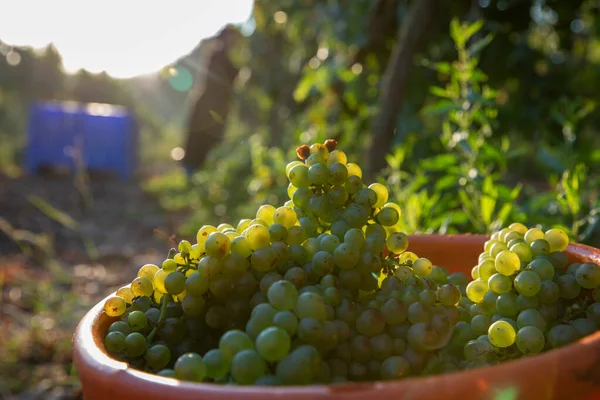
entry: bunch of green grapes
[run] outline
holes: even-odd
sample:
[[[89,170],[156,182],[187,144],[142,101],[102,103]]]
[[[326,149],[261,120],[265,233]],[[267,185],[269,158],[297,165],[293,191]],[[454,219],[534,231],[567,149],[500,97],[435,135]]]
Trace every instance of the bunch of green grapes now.
[[[132,283],[121,289],[105,303],[106,314],[120,318],[110,326],[105,342],[106,349],[116,357],[145,370],[186,380],[244,384],[302,384],[399,378],[420,373],[433,352],[447,344],[458,317],[457,305],[462,290],[448,282],[448,273],[425,259],[407,251],[408,237],[399,230],[400,207],[388,202],[388,190],[381,184],[364,185],[359,165],[347,162],[345,154],[328,142],[298,149],[303,160],[290,163],[286,169],[290,184],[290,200],[280,207],[265,205],[258,209],[254,219],[243,219],[236,225],[203,226],[198,232],[195,245],[183,240],[160,266],[145,264]]]
[[[495,362],[524,355],[534,354],[571,343],[598,330],[600,326],[600,267],[592,262],[570,264],[565,251],[569,243],[568,236],[561,229],[551,229],[545,232],[537,228],[529,229],[521,223],[514,223],[491,236],[479,257],[479,264],[472,269],[473,281],[468,284],[466,293],[472,304],[469,308],[470,328],[465,325],[466,337],[464,352],[465,359],[472,362]]]

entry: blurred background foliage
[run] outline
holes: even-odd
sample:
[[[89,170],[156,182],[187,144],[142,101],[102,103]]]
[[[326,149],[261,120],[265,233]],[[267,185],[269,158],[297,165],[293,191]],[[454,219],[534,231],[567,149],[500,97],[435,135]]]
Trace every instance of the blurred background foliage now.
[[[188,217],[177,233],[191,236],[199,226],[251,218],[261,203],[282,204],[287,198],[284,165],[295,158],[296,145],[336,138],[346,153],[364,167],[368,179],[387,183],[394,199],[402,206],[406,232],[490,232],[512,221],[566,228],[574,239],[600,247],[600,203],[598,196],[600,173],[600,147],[598,102],[600,95],[600,25],[597,20],[600,6],[597,0],[458,0],[450,2],[428,2],[416,14],[416,0],[288,0],[275,1],[257,0],[241,46],[233,61],[241,68],[235,84],[235,97],[223,142],[212,150],[206,166],[189,179],[169,155],[172,148],[181,145],[192,89],[174,86],[171,72],[185,70],[199,77],[212,41],[208,39],[159,74],[122,80],[82,71],[70,76],[61,72],[61,57],[51,45],[41,51],[0,45],[0,64],[0,164],[5,173],[14,175],[22,162],[27,106],[32,99],[48,99],[105,102],[128,106],[140,121],[142,185],[170,212],[185,212]],[[388,87],[395,100],[392,132],[376,131],[389,78],[394,72],[397,47],[408,43],[413,51],[404,60],[407,75],[402,88]],[[418,32],[407,29],[422,22]]]

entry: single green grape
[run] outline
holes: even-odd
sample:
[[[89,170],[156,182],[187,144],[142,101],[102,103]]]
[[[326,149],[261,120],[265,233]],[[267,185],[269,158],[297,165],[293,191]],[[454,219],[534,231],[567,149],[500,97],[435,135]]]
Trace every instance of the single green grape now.
[[[503,320],[499,320],[491,324],[488,330],[488,336],[491,344],[496,347],[503,348],[511,346],[515,342],[516,336],[515,330],[511,324]]]
[[[127,303],[123,298],[116,296],[110,296],[106,301],[104,305],[104,310],[106,314],[110,317],[118,317],[122,316],[125,312],[127,307]]]
[[[205,365],[201,356],[196,353],[187,353],[180,356],[174,364],[175,378],[187,381],[202,382],[207,374]]]

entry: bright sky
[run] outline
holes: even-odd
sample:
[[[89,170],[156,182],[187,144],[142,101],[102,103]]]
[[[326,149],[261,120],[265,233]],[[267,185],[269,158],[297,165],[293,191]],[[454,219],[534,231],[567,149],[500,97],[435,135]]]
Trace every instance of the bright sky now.
[[[242,23],[250,17],[253,0],[51,0],[7,0],[0,3],[0,40],[14,46],[25,45],[41,48],[52,41],[62,55],[65,68],[69,73],[84,68],[92,72],[104,71],[116,77],[126,77],[155,72],[193,49],[201,39],[214,35],[227,23]]]

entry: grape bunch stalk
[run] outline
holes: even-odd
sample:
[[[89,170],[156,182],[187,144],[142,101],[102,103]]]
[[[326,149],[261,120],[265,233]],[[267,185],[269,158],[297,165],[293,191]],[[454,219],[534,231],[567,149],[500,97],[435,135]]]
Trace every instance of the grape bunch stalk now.
[[[391,200],[383,183],[364,184],[361,167],[349,161],[333,139],[321,144],[304,145],[297,149],[298,159],[286,165],[289,200],[279,207],[267,204],[260,207],[253,219],[241,219],[237,224],[205,225],[198,230],[195,244],[182,240],[160,266],[149,264],[141,266],[135,279],[106,300],[104,312],[114,319],[103,341],[108,354],[136,368],[162,376],[197,382],[267,386],[320,384],[394,379],[453,371],[491,364],[561,346],[597,330],[600,323],[600,267],[591,263],[569,265],[565,250],[569,240],[562,230],[552,229],[546,232],[516,223],[492,235],[472,272],[472,281],[463,273],[453,273],[408,250],[408,237],[400,228],[401,208]]]

